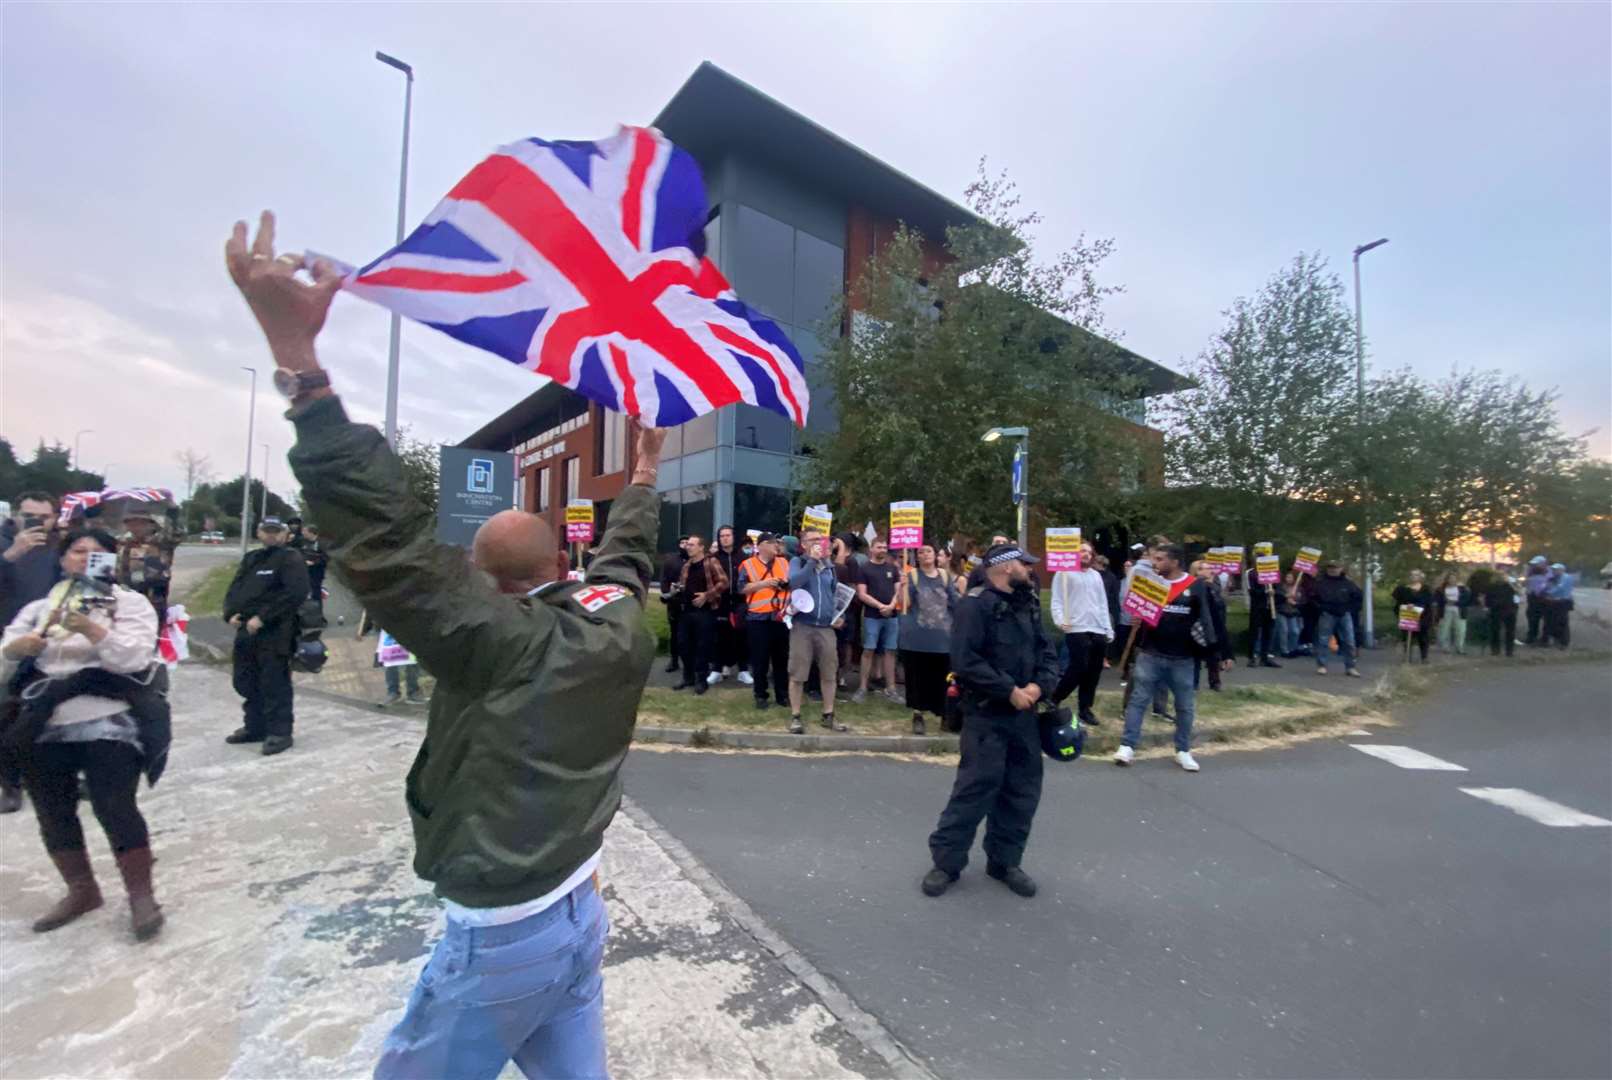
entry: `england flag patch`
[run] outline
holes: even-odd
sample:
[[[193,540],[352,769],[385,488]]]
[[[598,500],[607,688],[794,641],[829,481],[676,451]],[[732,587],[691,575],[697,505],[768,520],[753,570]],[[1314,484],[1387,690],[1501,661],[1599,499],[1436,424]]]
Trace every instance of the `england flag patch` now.
[[[612,585],[597,585],[579,591],[573,597],[586,612],[593,613],[607,605],[625,598],[631,595],[626,589]]]

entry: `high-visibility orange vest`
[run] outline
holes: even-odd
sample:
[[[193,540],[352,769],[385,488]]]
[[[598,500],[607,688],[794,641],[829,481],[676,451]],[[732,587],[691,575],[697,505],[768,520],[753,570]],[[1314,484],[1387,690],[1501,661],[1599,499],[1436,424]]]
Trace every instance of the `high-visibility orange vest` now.
[[[772,586],[752,592],[745,598],[749,614],[774,616],[783,609],[786,591]],[[741,563],[741,571],[747,575],[750,584],[769,578],[788,578],[787,562],[781,558],[776,558],[770,568],[758,557],[752,556]]]

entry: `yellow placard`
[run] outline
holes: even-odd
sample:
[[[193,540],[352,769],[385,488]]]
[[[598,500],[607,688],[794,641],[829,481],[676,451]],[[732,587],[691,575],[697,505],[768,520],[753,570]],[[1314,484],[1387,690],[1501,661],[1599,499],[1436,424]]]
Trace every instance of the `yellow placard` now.
[[[592,500],[574,500],[567,503],[565,513],[566,524],[587,523],[592,523],[594,519],[594,512]]]
[[[1163,579],[1148,575],[1138,574],[1132,578],[1130,591],[1153,604],[1162,606],[1167,602],[1169,595],[1169,586]]]
[[[803,530],[813,529],[826,534],[831,531],[833,516],[825,506],[807,507],[803,512],[802,523]]]

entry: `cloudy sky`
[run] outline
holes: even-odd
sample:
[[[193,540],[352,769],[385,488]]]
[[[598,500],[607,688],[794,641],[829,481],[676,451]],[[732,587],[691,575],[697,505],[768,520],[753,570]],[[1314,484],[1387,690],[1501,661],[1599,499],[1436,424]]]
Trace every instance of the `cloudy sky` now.
[[[246,448],[247,364],[268,371],[254,324],[222,272],[220,249],[232,221],[268,205],[280,213],[284,241],[362,261],[388,247],[394,226],[402,76],[371,59],[379,47],[416,68],[410,224],[492,147],[523,135],[588,138],[651,119],[700,61],[709,59],[938,191],[958,199],[982,154],[1017,178],[1028,205],[1045,214],[1039,242],[1053,248],[1083,232],[1117,239],[1108,276],[1128,289],[1108,315],[1135,351],[1181,369],[1217,326],[1220,310],[1302,249],[1323,252],[1346,278],[1352,246],[1385,235],[1392,243],[1365,257],[1366,324],[1375,363],[1439,375],[1456,366],[1494,367],[1563,390],[1563,421],[1603,455],[1612,451],[1612,6],[1578,5],[730,5],[184,5],[7,3],[0,12],[3,47],[3,373],[0,377],[0,432],[24,449],[83,430],[83,462],[119,483],[180,484],[173,454],[187,447],[209,454],[221,474],[238,475]],[[406,324],[400,414],[420,438],[457,440],[530,389],[533,377]],[[339,298],[322,351],[351,410],[378,423],[384,400],[387,314],[352,298]],[[270,445],[272,487],[287,491],[290,430],[259,377],[257,442]]]

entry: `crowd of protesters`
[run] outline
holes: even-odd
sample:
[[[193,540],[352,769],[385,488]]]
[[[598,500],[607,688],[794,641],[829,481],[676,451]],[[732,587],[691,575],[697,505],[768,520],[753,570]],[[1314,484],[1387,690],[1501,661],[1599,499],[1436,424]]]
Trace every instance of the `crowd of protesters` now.
[[[959,598],[986,585],[976,544],[925,545],[898,554],[883,535],[738,533],[723,525],[712,548],[702,535],[685,536],[661,564],[660,587],[672,639],[667,671],[683,673],[678,687],[701,693],[729,678],[753,689],[756,709],[788,708],[790,732],[804,733],[803,702],[821,702],[821,727],[845,731],[834,712],[837,695],[861,704],[873,693],[910,710],[913,734],[926,734],[933,719],[954,732],[958,723],[951,655],[952,622]],[[1363,590],[1341,561],[1324,560],[1313,575],[1294,569],[1267,585],[1251,565],[1235,575],[1209,560],[1192,561],[1165,536],[1132,546],[1117,570],[1088,543],[1081,546],[1079,567],[1038,578],[1039,598],[1058,637],[1061,675],[1051,701],[1070,704],[1082,723],[1097,726],[1096,690],[1124,655],[1126,670],[1113,675],[1126,689],[1127,710],[1137,685],[1147,688],[1136,708],[1177,724],[1182,753],[1189,757],[1192,705],[1183,708],[1180,687],[1220,689],[1238,654],[1228,626],[1229,603],[1240,603],[1248,615],[1245,657],[1248,667],[1280,668],[1283,660],[1308,659],[1322,676],[1335,667],[1358,679],[1360,648],[1366,640]],[[1527,598],[1528,644],[1566,646],[1573,577],[1540,557],[1531,562],[1524,583],[1484,570],[1464,581],[1451,571],[1432,585],[1422,571],[1413,572],[1393,592],[1393,604],[1420,607],[1417,627],[1399,638],[1413,659],[1425,659],[1434,646],[1453,655],[1466,655],[1469,622],[1483,611],[1492,654],[1514,654],[1518,605]],[[1165,643],[1156,627],[1132,639],[1133,620],[1122,603],[1139,568],[1157,573],[1167,564],[1186,595],[1190,618],[1210,644]],[[1136,677],[1135,663],[1148,655],[1146,678]],[[803,590],[811,597],[802,608],[791,599]],[[990,545],[1010,543],[1005,534],[995,534]]]

